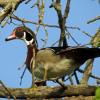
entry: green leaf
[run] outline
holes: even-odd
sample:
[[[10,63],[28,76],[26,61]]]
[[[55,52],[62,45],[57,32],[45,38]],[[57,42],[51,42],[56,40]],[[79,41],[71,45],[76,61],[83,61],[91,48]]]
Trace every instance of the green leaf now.
[[[99,86],[96,90],[96,93],[95,100],[100,100],[100,88]]]

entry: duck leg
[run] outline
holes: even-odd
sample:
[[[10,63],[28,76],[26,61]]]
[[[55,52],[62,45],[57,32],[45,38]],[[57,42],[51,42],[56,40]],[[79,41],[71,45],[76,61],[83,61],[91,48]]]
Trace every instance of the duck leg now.
[[[66,87],[63,81],[61,80],[63,79],[57,79],[56,82],[61,86],[62,86],[63,89],[66,89]]]
[[[47,77],[48,65],[45,65],[44,68],[44,75],[43,79],[44,81],[47,80]]]

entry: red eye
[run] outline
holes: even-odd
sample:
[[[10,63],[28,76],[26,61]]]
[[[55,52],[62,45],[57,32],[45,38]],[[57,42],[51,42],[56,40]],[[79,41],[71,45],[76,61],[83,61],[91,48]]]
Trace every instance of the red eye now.
[[[18,28],[17,29],[18,32],[20,32],[24,30],[20,27]]]
[[[22,38],[24,36],[24,32],[22,27],[18,27],[14,30],[15,32],[15,34],[17,38]]]

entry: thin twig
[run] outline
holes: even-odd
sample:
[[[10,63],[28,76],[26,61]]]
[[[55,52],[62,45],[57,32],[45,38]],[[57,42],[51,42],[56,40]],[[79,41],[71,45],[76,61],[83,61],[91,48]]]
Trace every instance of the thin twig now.
[[[25,3],[26,4],[27,4],[32,0],[26,0]]]
[[[100,85],[100,80],[97,79],[96,82],[99,87]]]
[[[98,16],[88,21],[87,24],[89,24],[98,20],[100,20],[100,16]]]
[[[100,80],[100,77],[98,77],[94,75],[91,73],[89,75],[90,77],[95,79]],[[84,73],[84,70],[80,69],[76,70],[80,72],[80,73]]]
[[[70,33],[70,31],[69,33],[66,29],[66,31],[72,39],[77,45],[80,45],[76,40]]]
[[[66,89],[66,87],[63,81],[61,80],[63,79],[57,79],[56,82],[60,85],[61,85],[63,89]]]
[[[44,25],[45,37],[43,47],[44,48],[47,42],[48,38],[48,32],[45,26]]]
[[[60,41],[58,40],[52,44],[51,47],[52,47],[58,43]]]
[[[89,75],[90,77],[95,79],[100,80],[100,77],[96,76],[91,73]],[[64,81],[66,81],[75,74],[73,73],[69,75]],[[81,73],[84,73],[84,70],[80,69],[75,70],[79,72]]]
[[[10,17],[14,19],[15,19],[15,20],[24,22],[25,23],[30,23],[35,25],[39,25],[39,24],[38,22],[34,22],[29,20],[23,19],[25,18],[20,18],[14,15]],[[72,26],[65,26],[65,28],[78,30],[90,37],[93,37],[91,35],[86,32],[82,30],[78,27]],[[57,25],[52,25],[48,24],[40,23],[41,27],[42,26],[53,28],[61,28]]]
[[[32,4],[34,5],[30,7],[33,8],[35,8],[33,7],[38,6],[39,2],[39,0],[37,0],[36,3]]]
[[[74,84],[71,74],[69,77],[69,82],[70,80],[71,85],[75,85]]]
[[[24,75],[27,68],[28,67],[25,67],[23,72],[20,78],[21,78],[20,82],[20,86],[22,84],[22,80]]]
[[[74,71],[74,74],[77,84],[79,84],[79,81],[76,71]]]

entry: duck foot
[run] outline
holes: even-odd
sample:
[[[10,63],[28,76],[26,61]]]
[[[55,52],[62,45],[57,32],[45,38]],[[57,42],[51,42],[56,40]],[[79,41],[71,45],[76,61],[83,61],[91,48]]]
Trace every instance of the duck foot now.
[[[46,86],[46,81],[35,81],[36,86]]]

